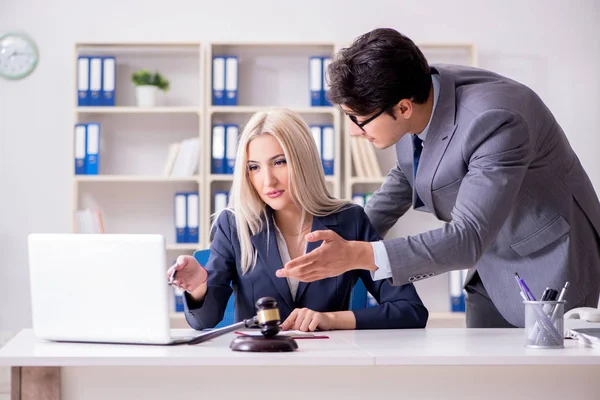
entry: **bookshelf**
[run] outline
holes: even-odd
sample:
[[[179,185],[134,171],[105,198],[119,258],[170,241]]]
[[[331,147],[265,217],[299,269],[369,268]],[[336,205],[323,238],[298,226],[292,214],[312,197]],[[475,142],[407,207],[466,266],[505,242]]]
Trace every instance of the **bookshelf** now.
[[[166,238],[167,262],[169,266],[179,254],[191,254],[201,247],[201,243],[175,243],[173,202],[175,192],[182,191],[201,192],[203,183],[203,172],[199,162],[197,173],[190,176],[170,176],[162,173],[168,152],[169,144],[192,138],[201,138],[205,108],[202,101],[204,57],[203,45],[197,42],[183,43],[75,43],[74,67],[79,56],[114,56],[116,61],[115,88],[115,104],[111,106],[79,106],[76,94],[73,103],[74,124],[95,122],[100,124],[100,141],[99,170],[97,175],[77,175],[72,171],[72,201],[73,231],[77,230],[76,211],[82,209],[99,209],[102,214],[104,233],[160,233]],[[154,107],[137,107],[135,86],[131,81],[132,72],[142,68],[159,72],[169,80],[170,85],[168,93],[159,93],[159,103]],[[75,68],[75,91],[77,90],[77,68]],[[172,323],[177,323],[178,317],[172,313]],[[74,153],[75,139],[72,133],[72,148]],[[171,310],[174,310],[174,301],[171,295]]]

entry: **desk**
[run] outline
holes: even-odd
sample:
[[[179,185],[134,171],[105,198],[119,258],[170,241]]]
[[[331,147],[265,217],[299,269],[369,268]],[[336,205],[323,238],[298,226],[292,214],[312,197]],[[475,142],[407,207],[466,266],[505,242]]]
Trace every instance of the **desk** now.
[[[53,392],[60,382],[60,398],[64,400],[79,399],[144,399],[237,398],[271,398],[280,399],[341,398],[382,399],[386,398],[457,399],[481,398],[490,399],[598,399],[600,391],[600,350],[581,347],[576,340],[565,340],[565,350],[536,350],[524,348],[523,329],[425,329],[421,330],[348,331],[327,332],[331,339],[300,339],[298,352],[265,354],[232,352],[229,348],[233,333],[197,346],[146,346],[55,343],[37,340],[31,330],[23,330],[0,351],[0,365],[12,365],[22,399],[45,384]],[[188,335],[190,330],[176,330],[173,334]]]

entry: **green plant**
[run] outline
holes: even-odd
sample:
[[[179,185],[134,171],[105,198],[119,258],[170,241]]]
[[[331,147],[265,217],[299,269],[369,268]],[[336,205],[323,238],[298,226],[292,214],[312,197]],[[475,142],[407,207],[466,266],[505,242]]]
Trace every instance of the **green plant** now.
[[[136,86],[147,85],[151,85],[157,87],[165,92],[169,90],[169,81],[163,76],[158,72],[153,74],[147,70],[141,69],[132,74],[132,81]]]

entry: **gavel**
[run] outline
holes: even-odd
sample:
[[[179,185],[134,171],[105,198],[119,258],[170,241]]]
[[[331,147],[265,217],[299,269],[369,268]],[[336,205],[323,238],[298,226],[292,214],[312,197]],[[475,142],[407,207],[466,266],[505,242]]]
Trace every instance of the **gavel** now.
[[[266,352],[272,352],[293,351],[298,348],[297,344],[294,339],[287,336],[276,336],[281,331],[280,322],[280,316],[276,300],[271,297],[263,297],[258,299],[255,305],[257,312],[256,316],[231,325],[227,326],[204,333],[196,337],[188,342],[189,345],[199,344],[233,331],[243,328],[247,328],[260,327],[262,336],[244,336],[236,338],[230,346],[232,350],[237,351]]]

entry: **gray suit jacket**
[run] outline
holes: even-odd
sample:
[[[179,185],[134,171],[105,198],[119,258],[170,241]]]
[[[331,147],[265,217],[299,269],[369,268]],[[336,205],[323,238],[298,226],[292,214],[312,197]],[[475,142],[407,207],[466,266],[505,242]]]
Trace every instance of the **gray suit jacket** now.
[[[372,197],[366,207],[366,213],[382,237],[414,203],[416,189],[426,208],[440,220],[448,222],[443,228],[404,238],[384,240],[391,265],[394,286],[453,270],[471,268],[470,274],[477,270],[494,304],[507,321],[516,326],[524,326],[524,308],[514,276],[515,271],[525,280],[537,298],[547,286],[558,290],[569,280],[571,287],[566,296],[566,310],[600,287],[600,203],[589,179],[561,128],[549,110],[534,92],[522,84],[488,71],[461,66],[433,65],[432,72],[441,75],[440,93],[424,146],[415,180],[413,180],[413,148],[411,135],[406,135],[396,143],[397,164],[389,173],[383,185]]]

